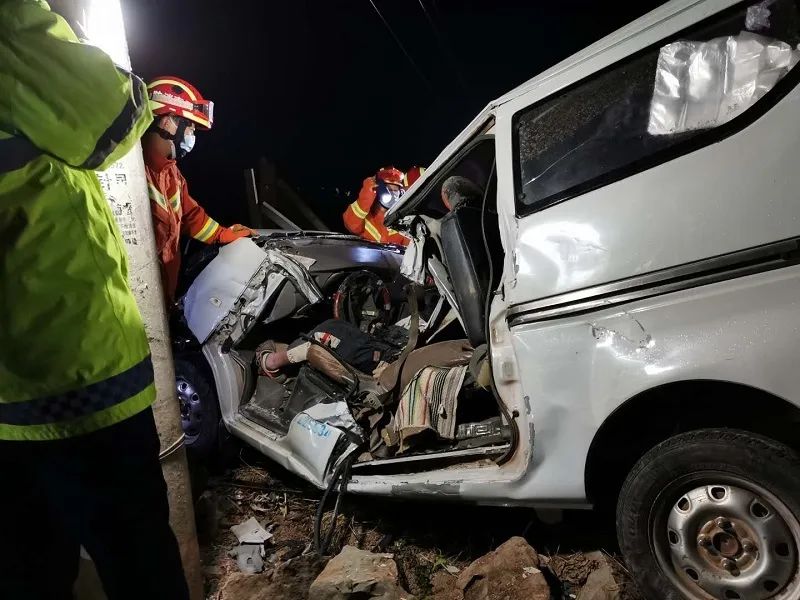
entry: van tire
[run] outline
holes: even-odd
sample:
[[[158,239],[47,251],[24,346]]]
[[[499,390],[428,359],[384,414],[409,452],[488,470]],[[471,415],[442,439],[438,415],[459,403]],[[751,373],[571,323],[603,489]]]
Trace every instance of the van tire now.
[[[175,359],[176,388],[181,414],[181,422],[185,437],[185,444],[188,456],[205,461],[218,450],[220,419],[219,403],[213,384],[205,369],[194,360],[186,358]]]
[[[617,505],[617,532],[620,548],[641,592],[644,597],[677,600],[703,598],[699,584],[691,581],[699,572],[700,582],[704,581],[707,552],[717,552],[716,548],[709,546],[711,536],[699,534],[694,523],[714,522],[713,515],[720,514],[736,523],[733,530],[739,538],[739,524],[759,520],[745,510],[736,511],[735,507],[746,506],[750,495],[771,500],[775,507],[765,502],[787,525],[782,535],[793,545],[795,566],[784,567],[795,572],[788,580],[785,572],[776,578],[786,587],[797,586],[797,559],[800,548],[800,456],[787,446],[766,437],[742,431],[726,429],[703,429],[671,437],[646,453],[631,470],[622,488]],[[719,504],[693,494],[720,494]],[[672,563],[673,556],[682,556],[677,561],[696,561],[677,568]],[[749,503],[751,514],[756,501]],[[759,548],[759,552],[769,552],[769,548]],[[688,516],[683,520],[680,512],[685,512]],[[732,587],[730,597],[737,597]],[[715,554],[707,560],[718,560]],[[744,502],[734,502],[738,496]],[[734,578],[729,584],[737,585]],[[728,586],[727,580],[719,585]]]

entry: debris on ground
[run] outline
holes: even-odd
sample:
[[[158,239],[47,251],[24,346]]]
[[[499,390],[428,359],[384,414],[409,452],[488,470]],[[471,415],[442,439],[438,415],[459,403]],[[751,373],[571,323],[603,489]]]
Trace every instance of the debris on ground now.
[[[262,572],[264,568],[264,563],[262,555],[264,551],[262,545],[258,544],[241,544],[229,551],[229,556],[236,558],[238,568],[241,572],[249,574],[254,574]]]
[[[217,593],[207,597],[221,600],[299,600],[308,598],[308,591],[313,581],[325,566],[325,561],[315,555],[307,554],[290,560],[261,574],[255,575],[248,575],[241,573],[234,573],[228,576]]]
[[[553,600],[641,600],[623,564],[611,555],[599,552],[564,552],[561,548],[594,550],[613,544],[613,531],[606,537],[593,530],[595,519],[590,513],[568,513],[563,524],[543,526],[528,509],[499,509],[426,503],[416,504],[348,495],[338,516],[329,554],[336,555],[347,546],[369,553],[391,554],[397,575],[394,580],[397,589],[420,600],[494,600],[503,596],[482,595],[515,580],[527,600],[551,597],[537,594],[549,588]],[[315,555],[312,545],[315,512],[322,493],[273,464],[239,466],[210,481],[198,525],[206,585],[206,600],[304,600],[328,561]],[[246,523],[268,534],[262,546],[263,572],[255,574],[244,574],[230,552],[241,544],[230,528]],[[323,532],[331,525],[331,511],[323,517]]]
[[[376,554],[346,545],[339,554],[328,562],[327,566],[312,584],[308,596],[308,600],[413,600],[413,597],[398,584],[398,569],[392,554]]]
[[[547,567],[560,582],[567,585],[572,589],[579,589],[584,586],[589,576],[598,565],[586,554],[580,552],[570,554],[558,555],[551,557],[542,557],[542,564]]]
[[[253,516],[243,522],[230,528],[232,533],[235,535],[241,544],[262,544],[272,537]]]

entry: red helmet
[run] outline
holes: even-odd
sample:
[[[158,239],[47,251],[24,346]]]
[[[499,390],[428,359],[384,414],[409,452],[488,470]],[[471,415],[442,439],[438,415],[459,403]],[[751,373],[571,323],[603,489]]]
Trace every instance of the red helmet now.
[[[405,187],[408,188],[412,186],[424,173],[426,169],[425,167],[413,166],[406,173],[404,183]]]
[[[404,182],[404,174],[398,169],[392,166],[382,168],[377,172],[376,179],[385,183],[386,184],[391,184],[399,186],[403,189],[405,187]]]
[[[213,124],[213,102],[204,99],[198,90],[186,81],[174,76],[162,76],[156,78],[147,85],[148,89],[150,105],[155,116],[174,114],[192,121],[202,129],[209,130]]]

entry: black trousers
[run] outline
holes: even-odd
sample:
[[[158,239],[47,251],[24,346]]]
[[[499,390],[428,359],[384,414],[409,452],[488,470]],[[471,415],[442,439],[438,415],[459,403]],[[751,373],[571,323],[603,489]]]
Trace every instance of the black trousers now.
[[[66,440],[35,442],[0,441],[0,600],[71,600],[79,562],[79,547],[83,545],[94,561],[109,600],[145,599],[188,600],[188,592],[182,569],[177,541],[168,523],[169,511],[166,486],[158,460],[159,442],[152,411],[146,410],[120,423],[94,433]]]

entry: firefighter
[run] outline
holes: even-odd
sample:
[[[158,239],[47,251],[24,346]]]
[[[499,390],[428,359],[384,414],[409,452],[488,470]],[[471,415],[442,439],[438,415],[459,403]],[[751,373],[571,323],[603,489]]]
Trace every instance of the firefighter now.
[[[417,166],[413,166],[405,172],[404,182],[404,186],[407,191],[424,173],[426,169],[423,167]]]
[[[411,240],[399,232],[384,225],[384,217],[386,212],[397,202],[404,192],[404,174],[392,166],[380,169],[375,176],[365,179],[356,201],[349,205],[343,215],[344,224],[350,232],[363,238],[377,243],[407,246]]]
[[[227,244],[239,238],[256,234],[251,229],[237,224],[229,228],[220,225],[190,196],[187,183],[175,161],[187,155],[194,146],[196,130],[209,131],[213,124],[213,102],[205,99],[195,87],[178,77],[163,76],[156,78],[148,84],[149,97],[155,120],[143,139],[143,149],[158,252],[162,270],[162,279],[168,306],[173,303],[178,281],[181,259],[179,244],[181,233],[207,244]]]
[[[188,598],[177,542],[168,522],[169,508],[159,458],[159,441],[151,407],[156,395],[148,339],[127,278],[127,259],[121,235],[94,171],[102,170],[131,150],[152,120],[143,81],[119,68],[98,48],[80,43],[69,25],[42,0],[6,0],[0,3],[0,475],[0,598],[33,600],[71,598],[82,545],[95,561],[108,598]]]

